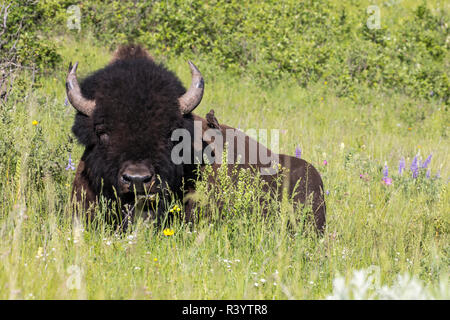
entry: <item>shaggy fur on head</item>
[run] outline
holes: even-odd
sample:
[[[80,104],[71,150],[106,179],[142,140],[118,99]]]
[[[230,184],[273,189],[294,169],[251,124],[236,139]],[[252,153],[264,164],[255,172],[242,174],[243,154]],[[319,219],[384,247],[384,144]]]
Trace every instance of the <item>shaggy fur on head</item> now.
[[[112,63],[118,60],[125,60],[142,58],[146,58],[152,60],[154,60],[153,59],[145,49],[138,45],[130,44],[125,46],[121,46],[114,52],[113,57],[111,63]]]
[[[118,49],[114,58],[109,65],[97,71],[82,81],[80,86],[83,96],[96,101],[96,110],[91,118],[78,112],[72,130],[79,142],[86,147],[84,158],[91,187],[96,194],[102,193],[111,199],[115,198],[114,189],[118,190],[118,179],[119,171],[123,163],[127,161],[141,161],[154,170],[164,184],[168,185],[173,190],[180,187],[183,171],[182,166],[174,164],[171,160],[171,151],[173,144],[170,139],[172,131],[183,126],[183,118],[179,110],[178,98],[186,92],[181,82],[174,73],[170,72],[163,66],[154,62],[145,50],[139,46],[129,45]]]

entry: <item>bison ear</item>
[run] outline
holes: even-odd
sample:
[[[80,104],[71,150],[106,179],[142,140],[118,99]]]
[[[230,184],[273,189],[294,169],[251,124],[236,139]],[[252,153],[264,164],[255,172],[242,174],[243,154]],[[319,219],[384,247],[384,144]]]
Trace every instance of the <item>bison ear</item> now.
[[[220,126],[217,119],[214,115],[214,111],[212,108],[209,113],[206,116],[207,123],[208,127],[215,129],[220,129]]]
[[[181,113],[184,114],[188,114],[192,112],[200,103],[202,99],[204,90],[204,81],[202,76],[200,72],[196,66],[190,61],[188,61],[191,71],[192,76],[191,81],[191,85],[188,91],[178,99]]]

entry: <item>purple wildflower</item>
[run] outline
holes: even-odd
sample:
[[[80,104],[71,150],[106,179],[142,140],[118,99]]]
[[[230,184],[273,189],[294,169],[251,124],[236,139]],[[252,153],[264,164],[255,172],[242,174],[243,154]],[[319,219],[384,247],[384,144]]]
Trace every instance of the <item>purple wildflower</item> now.
[[[406,163],[404,158],[402,158],[399,162],[399,167],[398,171],[401,176],[404,169],[405,169]]]
[[[328,190],[326,190],[326,195],[329,195],[330,193],[330,191]]]
[[[66,170],[75,170],[75,168],[74,163],[73,163],[71,158],[71,154],[69,153],[68,165],[67,166],[65,169]]]
[[[324,167],[325,166],[328,164],[327,160],[324,160],[323,163]]]
[[[295,157],[300,159],[301,158],[301,154],[302,152],[301,148],[297,145],[295,151]]]
[[[383,180],[382,178],[383,183],[387,185],[391,185],[392,183],[392,179],[388,177],[388,173],[389,174],[387,163],[386,165],[386,162],[383,170]]]
[[[427,168],[431,160],[432,156],[432,154],[430,154],[422,165],[421,167],[423,168]]]
[[[435,178],[438,179],[441,177],[440,174],[440,169],[436,174]]]
[[[388,177],[388,167],[386,163],[385,162],[385,166],[383,172],[383,177],[386,178]]]
[[[426,178],[430,178],[431,171],[429,168],[426,173]]]
[[[410,168],[412,172],[413,176],[413,178],[417,178],[419,173],[419,169],[417,155],[416,155],[413,160],[411,164],[411,166]]]

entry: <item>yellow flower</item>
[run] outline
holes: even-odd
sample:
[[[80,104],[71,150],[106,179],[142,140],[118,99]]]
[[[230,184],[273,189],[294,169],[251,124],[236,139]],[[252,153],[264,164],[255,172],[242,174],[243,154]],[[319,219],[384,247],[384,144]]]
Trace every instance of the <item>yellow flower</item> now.
[[[154,258],[154,261],[157,262],[159,260],[156,258]]]
[[[174,234],[174,230],[172,229],[164,229],[163,232],[165,236],[172,236]]]
[[[413,129],[410,127],[408,127],[408,130],[411,131]]]
[[[327,85],[327,81],[326,82],[325,80],[324,85]]]
[[[177,205],[175,205],[169,212],[173,213],[178,212],[178,214],[181,210],[181,208]]]
[[[32,125],[36,126],[37,124],[38,126],[38,121],[34,120],[32,121]]]

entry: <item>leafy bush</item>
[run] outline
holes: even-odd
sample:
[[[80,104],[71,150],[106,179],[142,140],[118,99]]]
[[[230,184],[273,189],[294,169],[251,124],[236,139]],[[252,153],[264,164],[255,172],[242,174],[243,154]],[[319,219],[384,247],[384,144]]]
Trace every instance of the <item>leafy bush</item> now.
[[[449,18],[445,9],[432,13],[424,3],[413,10],[408,10],[406,16],[390,24],[390,20],[394,19],[395,12],[382,17],[381,29],[369,29],[366,24],[368,17],[365,6],[358,4],[337,4],[333,1],[250,1],[243,3],[239,1],[225,1],[188,2],[182,0],[141,3],[114,1],[103,2],[85,1],[81,4],[84,20],[93,30],[99,40],[113,48],[119,43],[133,41],[145,43],[155,54],[199,56],[218,67],[230,70],[238,74],[250,74],[261,84],[268,84],[287,75],[293,77],[303,86],[325,79],[337,86],[343,95],[349,94],[356,83],[364,83],[370,86],[400,89],[411,96],[437,97],[448,103],[450,89],[448,70],[448,27],[445,22]]]
[[[215,69],[226,69],[237,75],[247,75],[255,79],[259,84],[268,85],[281,78],[291,77],[304,86],[323,80],[336,87],[341,95],[352,95],[355,85],[362,84],[370,87],[399,90],[411,96],[436,98],[448,104],[450,93],[448,51],[449,47],[448,13],[444,7],[432,12],[424,3],[413,9],[402,8],[402,3],[384,3],[381,9],[381,29],[369,29],[366,24],[370,17],[364,4],[351,2],[338,3],[329,0],[285,1],[217,1],[193,2],[184,0],[143,2],[139,1],[66,1],[49,0],[37,2],[27,1],[24,5],[14,0],[7,20],[9,37],[20,31],[17,53],[19,63],[37,65],[40,70],[53,67],[61,61],[55,50],[55,44],[42,35],[53,36],[56,31],[82,36],[87,29],[104,45],[114,49],[119,43],[138,42],[148,46],[154,55],[171,56],[183,55],[205,61]],[[65,25],[70,14],[66,9],[72,5],[78,5],[81,13],[82,32],[68,30]],[[10,40],[0,48],[3,53],[15,45]]]
[[[51,40],[39,33],[45,23],[51,16],[51,11],[47,1],[41,2],[27,0],[25,1],[12,0],[10,1],[4,1],[0,7],[0,21],[2,22],[0,28],[0,99],[5,99],[10,90],[16,69],[27,68],[39,71],[52,70],[62,59],[56,51],[56,46]]]

